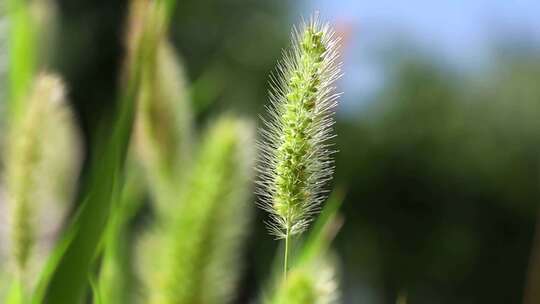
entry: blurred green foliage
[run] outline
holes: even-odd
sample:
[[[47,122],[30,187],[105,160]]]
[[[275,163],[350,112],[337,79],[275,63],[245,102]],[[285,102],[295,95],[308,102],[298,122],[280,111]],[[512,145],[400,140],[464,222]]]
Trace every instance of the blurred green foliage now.
[[[540,113],[540,91],[534,83],[540,76],[540,66],[536,60],[515,55],[500,58],[489,69],[474,75],[449,71],[421,58],[407,57],[400,62],[377,102],[363,112],[357,121],[343,121],[338,128],[340,152],[337,163],[339,182],[350,185],[343,212],[356,220],[346,223],[338,241],[351,271],[345,274],[352,286],[363,283],[383,289],[383,303],[391,303],[401,291],[406,291],[410,303],[471,303],[486,302],[495,303],[520,302],[525,281],[538,199],[540,127],[537,117]],[[363,273],[356,278],[350,273]]]

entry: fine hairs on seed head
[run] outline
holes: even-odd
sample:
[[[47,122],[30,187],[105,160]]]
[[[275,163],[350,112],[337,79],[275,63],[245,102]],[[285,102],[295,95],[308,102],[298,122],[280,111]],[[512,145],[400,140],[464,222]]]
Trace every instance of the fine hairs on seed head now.
[[[267,107],[267,118],[262,118],[263,124],[261,131],[262,139],[258,144],[261,155],[258,166],[259,176],[257,193],[260,197],[259,206],[270,213],[270,219],[267,224],[269,231],[279,239],[302,233],[313,219],[313,215],[318,212],[327,194],[325,186],[332,177],[334,170],[332,156],[334,152],[329,141],[333,137],[334,111],[340,94],[335,92],[334,82],[341,76],[341,65],[339,61],[338,48],[340,40],[328,24],[320,22],[316,13],[308,22],[304,21],[300,29],[294,28],[292,34],[292,48],[283,52],[283,59],[278,65],[276,72],[270,77],[270,103]]]

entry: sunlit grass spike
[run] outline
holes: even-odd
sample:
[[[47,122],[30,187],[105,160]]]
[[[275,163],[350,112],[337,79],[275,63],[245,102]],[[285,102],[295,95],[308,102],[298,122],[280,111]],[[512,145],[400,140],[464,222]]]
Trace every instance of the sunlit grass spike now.
[[[340,67],[337,48],[340,41],[328,24],[324,24],[315,16],[302,25],[300,30],[294,29],[292,35],[293,45],[291,49],[284,52],[284,57],[270,81],[271,90],[268,111],[268,119],[264,119],[264,126],[261,130],[263,140],[258,144],[262,155],[258,168],[260,173],[258,183],[259,205],[270,214],[269,231],[278,238],[285,238],[285,260],[284,270],[286,274],[290,236],[302,233],[306,229],[326,197],[325,185],[331,179],[333,172],[332,150],[328,141],[333,137],[334,111],[339,94],[335,93],[334,83],[340,76]]]

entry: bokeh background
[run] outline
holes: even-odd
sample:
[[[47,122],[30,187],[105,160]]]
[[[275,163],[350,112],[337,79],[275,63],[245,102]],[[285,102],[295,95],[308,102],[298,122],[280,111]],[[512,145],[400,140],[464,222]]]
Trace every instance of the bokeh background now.
[[[344,303],[394,303],[400,297],[410,303],[535,303],[534,293],[540,291],[540,280],[534,269],[540,267],[540,255],[536,257],[535,227],[540,189],[540,2],[484,0],[409,1],[321,0],[312,1],[254,0],[184,0],[179,2],[172,26],[172,39],[186,67],[197,123],[201,125],[216,113],[230,111],[253,117],[262,112],[267,99],[268,76],[288,44],[290,27],[317,9],[344,37],[343,53],[344,75],[338,86],[345,92],[338,113],[337,134],[337,176],[333,185],[346,193],[342,211],[346,221],[334,244],[340,259]],[[64,76],[87,143],[92,140],[98,122],[111,114],[124,52],[122,45],[128,2],[116,0],[60,0],[58,52],[54,54],[54,68]],[[239,302],[246,303],[261,290],[277,245],[265,232],[260,213],[254,222],[248,246]]]

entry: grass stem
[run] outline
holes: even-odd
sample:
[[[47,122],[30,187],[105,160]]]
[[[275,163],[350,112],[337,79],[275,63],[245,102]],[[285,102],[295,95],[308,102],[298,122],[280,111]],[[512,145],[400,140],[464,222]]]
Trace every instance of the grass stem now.
[[[285,240],[284,257],[284,258],[283,276],[285,282],[287,278],[288,266],[288,257],[289,253],[290,235],[290,229],[291,228],[287,227]]]

